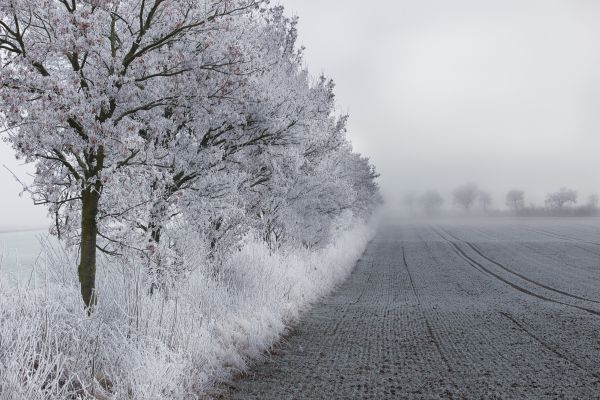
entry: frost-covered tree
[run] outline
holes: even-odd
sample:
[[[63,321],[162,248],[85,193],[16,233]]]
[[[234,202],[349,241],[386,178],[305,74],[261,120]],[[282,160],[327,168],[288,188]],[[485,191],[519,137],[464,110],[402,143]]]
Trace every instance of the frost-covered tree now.
[[[240,51],[247,73],[234,75],[231,79],[241,79],[243,83],[238,90],[231,90],[229,100],[235,118],[229,115],[219,118],[211,117],[219,110],[205,114],[206,104],[199,110],[191,110],[185,132],[174,135],[186,143],[174,146],[184,148],[183,156],[179,152],[176,168],[170,168],[173,182],[161,196],[150,223],[146,225],[154,242],[159,242],[165,217],[185,218],[208,236],[209,252],[214,255],[220,253],[222,248],[231,248],[243,232],[250,228],[257,228],[267,242],[280,241],[290,231],[283,226],[291,219],[310,226],[322,225],[323,221],[309,221],[307,216],[290,215],[290,206],[299,207],[304,211],[310,206],[305,202],[293,201],[293,191],[301,188],[307,166],[313,165],[316,154],[328,156],[341,145],[341,141],[331,141],[328,152],[324,152],[323,144],[334,126],[332,84],[323,78],[312,84],[310,76],[302,67],[301,52],[295,49],[296,22],[283,17],[282,9],[278,7],[263,13],[261,20],[248,22],[250,28],[244,36],[252,45]],[[331,197],[347,199],[352,196],[332,196],[332,188],[325,184],[326,174],[321,173],[312,177],[314,186]],[[321,207],[327,203],[312,195],[312,197]],[[300,190],[304,197],[310,197],[309,191]],[[212,126],[206,126],[206,121],[215,121]]]
[[[246,191],[249,207],[249,215],[255,217],[254,222],[264,239],[273,245],[282,243],[286,240],[293,240],[310,246],[325,242],[328,235],[330,222],[336,218],[345,210],[350,210],[356,194],[349,179],[353,172],[358,173],[360,160],[350,160],[352,154],[345,137],[345,118],[339,119],[333,118],[333,85],[323,77],[313,84],[304,70],[285,80],[298,84],[284,96],[293,108],[294,121],[284,124],[284,129],[277,134],[286,140],[286,145],[262,146],[252,150],[250,176],[256,177]],[[286,132],[286,136],[281,136],[281,132]],[[348,168],[342,171],[342,165]]]
[[[164,176],[161,144],[185,122],[181,110],[194,102],[196,88],[201,90],[203,82],[191,78],[200,69],[218,69],[238,52],[237,46],[221,46],[222,59],[206,63],[202,54],[211,45],[234,33],[238,15],[259,7],[256,1],[213,1],[205,4],[180,0],[97,2],[70,0],[1,0],[0,5],[0,45],[2,68],[0,79],[0,113],[9,132],[8,138],[20,157],[37,162],[36,177],[29,190],[37,203],[48,204],[56,219],[56,233],[65,233],[70,241],[80,245],[79,276],[84,303],[88,308],[95,303],[96,248],[104,249],[98,241],[99,236],[108,244],[118,242],[124,216],[152,200],[134,190],[147,187],[146,181],[162,183]],[[226,99],[228,90],[224,86],[216,95]],[[141,200],[137,205],[126,200]]]
[[[478,196],[479,190],[477,186],[473,183],[468,183],[462,185],[458,187],[452,192],[454,204],[462,208],[466,211],[469,211],[475,202]]]
[[[506,195],[506,205],[509,209],[514,211],[518,211],[524,208],[525,204],[525,195],[524,191],[520,190],[510,190]]]
[[[313,80],[302,65],[302,49],[296,49],[296,20],[285,18],[282,7],[270,7],[263,0],[210,0],[205,3],[176,0],[97,2],[71,0],[0,0],[0,119],[18,156],[37,164],[34,182],[28,189],[37,204],[47,204],[55,222],[52,232],[80,249],[79,276],[83,301],[88,309],[96,303],[95,284],[96,250],[118,257],[129,252],[145,255],[155,270],[167,269],[182,255],[181,248],[190,237],[203,243],[209,261],[236,247],[248,232],[255,231],[276,247],[285,241],[313,246],[326,243],[345,215],[367,219],[380,200],[375,180],[377,175],[368,160],[353,152],[345,136],[345,117],[338,117],[334,108],[333,83],[325,78]]]
[[[261,179],[261,171],[250,171],[248,165],[255,162],[251,153],[256,147],[286,146],[287,129],[298,116],[296,110],[288,110],[284,117],[288,119],[285,123],[273,116],[276,111],[271,105],[281,103],[273,92],[273,87],[281,92],[288,88],[285,81],[275,82],[267,78],[287,67],[297,57],[293,51],[294,28],[286,25],[281,7],[263,11],[260,18],[245,18],[238,21],[233,35],[222,35],[214,55],[203,49],[203,59],[212,59],[212,66],[197,68],[193,77],[199,84],[194,86],[195,97],[183,111],[185,122],[171,133],[162,150],[169,163],[164,166],[168,174],[169,186],[151,187],[156,196],[148,222],[139,224],[149,237],[150,245],[164,247],[161,238],[164,226],[175,219],[187,221],[192,229],[204,234],[212,256],[218,253],[220,247],[230,247],[243,231],[244,200],[241,190],[245,183],[257,184]],[[235,52],[222,54],[224,48],[236,48]]]
[[[577,192],[574,190],[566,188],[562,188],[558,191],[553,193],[548,194],[545,202],[547,207],[554,209],[562,209],[565,205],[569,203],[573,204],[577,203]]]

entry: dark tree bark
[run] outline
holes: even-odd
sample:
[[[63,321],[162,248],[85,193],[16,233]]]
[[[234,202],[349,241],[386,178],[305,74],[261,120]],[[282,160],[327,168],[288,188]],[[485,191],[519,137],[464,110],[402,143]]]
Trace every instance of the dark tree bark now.
[[[96,262],[97,228],[97,221],[98,207],[100,195],[95,185],[82,190],[82,197],[81,239],[80,250],[80,263],[78,269],[78,273],[81,289],[81,294],[86,308],[89,314],[91,312],[97,301],[95,290]]]

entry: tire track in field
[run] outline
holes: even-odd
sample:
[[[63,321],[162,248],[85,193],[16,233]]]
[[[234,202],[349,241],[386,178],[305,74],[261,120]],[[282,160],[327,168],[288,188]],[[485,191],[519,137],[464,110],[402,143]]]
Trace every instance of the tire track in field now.
[[[466,253],[454,242],[447,239],[438,231],[433,227],[431,228],[435,231],[454,249],[455,253],[465,260],[470,266],[475,268],[479,267],[484,272],[502,282],[523,293],[542,300],[553,303],[574,308],[591,314],[597,317],[600,317],[600,311],[581,306],[571,304],[556,300],[533,292],[506,279],[490,270],[472,258]]]
[[[596,246],[600,246],[600,243],[583,240],[572,236],[563,235],[548,231],[537,228],[535,228],[528,226],[527,229],[533,232],[539,233],[549,237],[570,241],[578,243],[588,244]],[[593,253],[598,255],[598,253],[593,252]]]
[[[562,359],[574,365],[583,371],[587,374],[595,378],[600,380],[600,374],[597,373],[590,370],[581,364],[575,359],[571,357],[566,355],[560,351],[560,348],[549,343],[538,336],[529,329],[522,323],[518,321],[511,315],[509,313],[501,311],[498,313],[510,321],[522,331],[542,346]]]
[[[298,322],[299,329],[284,340],[274,355],[252,367],[251,371],[233,381],[221,399],[260,400],[299,399],[456,399],[599,399],[600,373],[595,361],[600,353],[597,343],[600,320],[585,313],[545,302],[561,303],[566,297],[546,291],[501,270],[481,257],[465,244],[453,239],[446,233],[421,224],[416,232],[412,226],[404,225],[381,233],[344,284],[309,311]],[[494,275],[550,298],[540,301],[507,288],[508,282],[498,283]],[[465,232],[459,227],[447,226],[459,236]],[[503,261],[502,254],[494,249],[492,255]],[[474,292],[465,291],[459,284],[474,288]]]
[[[593,251],[586,247],[580,245],[585,244],[597,246],[600,246],[600,243],[593,242],[587,241],[571,236],[561,235],[548,231],[537,229],[528,226],[525,228],[532,232],[538,233],[550,238],[559,239],[569,242],[575,247],[588,253],[592,254],[596,256],[600,256],[600,253]]]
[[[522,247],[535,254],[549,260],[554,261],[560,261],[562,265],[565,265],[572,269],[575,272],[583,270],[587,273],[591,273],[595,276],[598,272],[597,268],[591,269],[587,266],[583,266],[572,263],[566,262],[562,260],[558,260],[553,254],[546,254],[538,250],[535,246],[529,245],[525,242],[511,242],[512,245],[518,246]],[[571,243],[572,246],[594,256],[593,259],[595,260],[600,254],[600,253],[595,252],[586,247],[579,245],[576,243]],[[497,236],[493,236],[484,231],[480,229],[474,228],[470,228],[477,232],[487,236],[492,240],[497,239]],[[525,228],[533,232],[533,229]],[[596,276],[592,279],[598,279]],[[596,302],[593,299],[592,302]],[[581,277],[577,275],[579,278]]]
[[[458,366],[452,361],[452,357],[448,355],[449,351],[446,347],[450,347],[450,353],[454,352],[456,346],[451,339],[448,346],[444,346],[440,338],[447,337],[447,328],[442,319],[441,324],[434,321],[436,318],[435,311],[427,309],[423,301],[415,283],[415,279],[407,258],[406,241],[399,240],[401,263],[404,268],[412,292],[416,301],[416,308],[424,323],[424,337],[428,339],[429,347],[435,353],[439,356],[447,373],[442,375],[452,389],[452,393],[456,394],[457,398],[466,398],[463,389],[465,385],[460,375],[460,366]],[[422,238],[420,230],[413,227],[410,228],[416,236],[416,243],[424,244],[428,255],[432,255],[426,241]],[[430,382],[425,380],[416,390],[421,392]],[[432,365],[439,364],[439,362],[429,361]],[[451,394],[449,398],[454,398]]]
[[[466,388],[458,398],[463,399],[472,398],[465,395],[471,393],[473,389],[468,386],[472,383],[468,377],[479,376],[487,369],[483,379],[491,374],[490,369],[494,369],[504,379],[508,379],[509,371],[514,367],[513,360],[513,355],[507,357],[507,349],[503,349],[495,337],[496,331],[484,329],[473,324],[473,320],[466,318],[462,320],[462,328],[469,333],[469,339],[455,342],[452,335],[453,329],[447,329],[448,315],[444,315],[440,319],[435,312],[427,318],[432,325],[429,329],[429,336],[433,337],[434,332],[438,332],[438,337],[442,338],[444,343],[440,343],[437,352],[444,356],[441,349],[446,348],[447,360],[446,366],[449,362],[453,366],[454,378],[447,376],[453,381],[460,379],[461,388]],[[408,280],[414,292],[416,291],[413,274],[410,269],[404,247],[402,247],[402,258],[408,273]],[[424,239],[422,235],[424,228],[415,232],[427,250],[427,255],[433,257],[434,253],[428,243],[431,239]],[[516,393],[512,393],[513,398],[530,399],[529,393],[521,391],[512,386]],[[482,359],[484,353],[487,359],[495,360],[492,366],[488,365],[481,367],[479,363]],[[471,297],[475,295],[462,287],[458,282],[454,282],[464,296]],[[535,381],[535,374],[530,375],[529,371],[521,371],[521,376],[527,376],[526,380]],[[443,260],[433,265],[443,265],[449,261],[445,256]],[[475,266],[471,266],[477,271],[487,278],[487,274]],[[420,295],[415,292],[415,297],[421,302]],[[481,350],[474,353],[475,347]],[[436,231],[434,236],[440,236]],[[453,254],[452,247],[449,254]],[[458,255],[462,261],[464,259]],[[424,314],[423,310],[419,311]]]
[[[600,304],[600,301],[573,294],[553,287],[537,281],[530,278],[505,266],[504,265],[485,255],[481,250],[481,249],[472,243],[464,241],[464,243],[468,246],[475,252],[483,258],[502,269],[527,281],[543,288],[563,295],[569,297],[579,300],[586,301],[597,304]]]
[[[538,249],[535,245],[522,242],[516,244],[519,245],[531,253],[554,262],[558,261],[561,265],[566,266],[570,268],[575,272],[584,271],[593,275],[597,279],[598,270],[597,266],[583,266],[573,262],[568,262],[559,258],[557,258],[555,254],[549,253],[551,254],[544,253]],[[600,253],[597,253],[585,247],[579,245],[575,243],[571,243],[567,242],[566,244],[583,251],[587,257],[595,261],[600,257]],[[579,279],[582,276],[576,275]]]
[[[566,242],[579,249],[591,254],[595,256],[600,256],[600,253],[594,251],[589,248],[581,245],[584,244],[599,246],[600,244],[598,243],[582,241],[582,240],[575,238],[570,238],[557,236],[550,232],[537,230],[528,227],[527,229],[532,232],[538,233],[550,238],[555,239],[559,239]]]
[[[463,342],[457,343],[450,333],[453,330],[446,315],[440,315],[434,306],[432,310],[427,304],[431,305],[427,300],[423,300],[415,282],[415,277],[409,263],[405,242],[400,242],[402,263],[406,271],[409,283],[417,302],[418,311],[422,316],[425,323],[426,333],[448,372],[445,377],[456,392],[458,399],[467,399],[469,391],[465,376],[471,376],[478,373],[478,370],[474,370],[471,363],[465,361],[472,355],[469,349],[465,347]],[[509,361],[502,352],[497,350],[490,340],[481,332],[475,332],[475,329],[469,321],[463,321],[463,326],[480,337],[481,341],[488,343],[488,348],[498,360],[504,361],[505,369],[509,367]],[[429,268],[442,264],[438,261],[429,245],[428,240],[422,239],[422,230],[414,230],[419,239],[419,243],[424,245],[427,255],[432,257],[433,263]],[[458,284],[459,289],[467,296],[472,295]],[[521,398],[530,398],[521,392]],[[449,399],[455,398],[450,395]],[[425,282],[430,283],[427,279]]]
[[[473,250],[473,251],[486,260],[504,270],[522,279],[547,290],[561,294],[565,296],[573,298],[579,300],[586,301],[597,304],[600,304],[600,301],[591,299],[573,294],[553,287],[540,282],[530,278],[524,275],[509,268],[486,255],[477,246],[470,242],[462,240],[446,230],[440,227],[438,228],[458,241],[465,244]]]

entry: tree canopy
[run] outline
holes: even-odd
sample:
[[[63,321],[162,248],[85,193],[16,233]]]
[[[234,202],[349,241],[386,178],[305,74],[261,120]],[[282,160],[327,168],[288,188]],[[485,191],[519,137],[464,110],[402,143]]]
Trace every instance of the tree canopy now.
[[[37,164],[34,183],[26,189],[37,204],[46,204],[55,222],[51,232],[80,249],[79,278],[86,307],[95,304],[96,249],[116,257],[131,253],[141,254],[155,270],[174,267],[183,237],[197,237],[215,262],[251,232],[258,234],[275,249],[287,243],[308,246],[325,246],[343,220],[368,217],[380,201],[374,169],[369,160],[353,152],[345,134],[347,117],[336,114],[332,81],[324,77],[313,79],[303,66],[302,50],[296,47],[296,20],[285,17],[282,7],[271,7],[263,0],[214,0],[203,3],[184,0],[122,1],[107,2],[68,0],[0,0],[0,121],[18,157]]]

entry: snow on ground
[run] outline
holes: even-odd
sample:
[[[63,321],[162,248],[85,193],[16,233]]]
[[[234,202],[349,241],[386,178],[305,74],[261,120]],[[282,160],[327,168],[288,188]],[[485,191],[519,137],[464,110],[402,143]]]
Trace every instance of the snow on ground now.
[[[41,253],[42,247],[38,238],[47,236],[47,229],[17,230],[4,230],[0,227],[0,270],[5,276],[10,275],[15,279],[25,279],[29,277]]]
[[[238,381],[228,397],[235,399],[344,399],[348,398],[401,399],[592,399],[600,395],[600,221],[577,219],[491,219],[487,220],[415,222],[381,228],[352,274],[339,289],[306,314],[286,343],[281,344],[267,362],[251,370],[247,377]]]
[[[180,285],[152,296],[148,295],[148,285],[140,271],[106,260],[98,268],[99,309],[89,318],[83,311],[75,269],[77,255],[48,245],[44,252],[45,268],[37,267],[40,274],[34,287],[29,280],[0,285],[0,400],[17,399],[61,399],[70,398],[111,399],[189,399],[219,394],[214,390],[218,383],[246,369],[250,360],[259,357],[282,336],[300,314],[347,277],[373,234],[372,228],[361,226],[343,234],[333,245],[321,250],[300,250],[285,254],[273,254],[261,243],[249,243],[218,272],[198,268]],[[0,282],[6,283],[7,277],[0,269]]]

